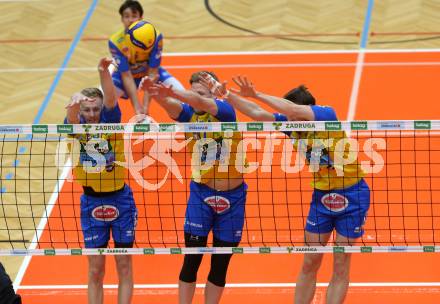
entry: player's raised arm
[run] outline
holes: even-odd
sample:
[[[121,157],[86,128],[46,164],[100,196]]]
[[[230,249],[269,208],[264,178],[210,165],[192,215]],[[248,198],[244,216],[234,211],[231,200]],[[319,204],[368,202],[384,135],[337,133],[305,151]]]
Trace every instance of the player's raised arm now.
[[[238,76],[232,80],[240,87],[240,91],[235,91],[239,94],[246,94],[243,96],[254,98],[263,102],[273,108],[277,111],[287,116],[288,120],[294,120],[303,121],[314,120],[314,114],[310,106],[304,105],[299,105],[286,99],[270,95],[257,91],[254,86],[253,83],[244,76]]]
[[[65,123],[74,124],[79,124],[80,122],[80,110],[81,102],[85,101],[86,102],[95,102],[97,98],[92,98],[82,95],[84,94],[79,93],[75,93],[71,98],[69,102],[65,108],[66,108],[66,116]]]
[[[247,116],[257,121],[274,121],[275,119],[273,114],[260,107],[259,105],[242,97],[251,97],[255,95],[255,91],[253,87],[249,86],[241,86],[239,91],[231,88],[229,91],[226,87],[227,82],[220,83],[207,73],[201,73],[201,82],[204,86],[210,90],[213,95],[219,98],[226,98],[231,105],[236,109]]]
[[[168,87],[162,84],[156,84],[154,85],[157,89],[161,96],[165,97],[169,97],[180,100],[182,102],[186,103],[192,107],[201,111],[206,112],[216,117],[219,111],[218,106],[213,97],[206,97],[202,96],[203,92],[197,92],[189,90],[177,90],[171,87],[173,86]]]
[[[110,58],[102,58],[99,63],[98,68],[101,86],[102,88],[104,97],[103,102],[104,106],[108,109],[112,109],[116,106],[117,102],[117,97],[115,89],[113,84],[111,75],[108,68],[112,63],[114,61]]]
[[[131,102],[136,114],[143,114],[143,109],[138,99],[137,92],[137,88],[132,72],[131,74],[130,66],[128,60],[124,55],[112,41],[109,41],[109,48],[112,55],[117,65],[118,70],[120,73],[123,85],[127,95]]]
[[[142,91],[143,90],[156,99],[156,100],[167,112],[170,117],[175,120],[177,119],[182,111],[182,103],[178,100],[173,98],[169,98],[172,93],[172,86],[166,86],[160,83],[158,84],[156,83],[157,79],[152,79],[149,77],[144,77],[141,81],[139,87]]]

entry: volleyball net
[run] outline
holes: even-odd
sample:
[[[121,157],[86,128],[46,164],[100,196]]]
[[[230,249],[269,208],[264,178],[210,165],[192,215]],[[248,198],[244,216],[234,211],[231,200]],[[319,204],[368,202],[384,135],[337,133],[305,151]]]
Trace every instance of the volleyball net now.
[[[220,253],[369,252],[405,251],[410,252],[434,252],[440,249],[440,121],[353,121],[349,122],[277,122],[112,124],[82,125],[0,125],[0,255],[147,254]],[[185,248],[183,230],[191,180],[196,179],[194,171],[209,171],[214,166],[223,167],[222,180],[232,171],[241,173],[248,187],[241,244],[236,248],[212,248],[212,241],[208,241],[209,248]],[[327,246],[304,246],[304,229],[309,211],[316,174],[323,166],[336,172],[337,177],[344,179],[345,166],[356,166],[360,168],[359,179],[362,175],[370,189],[371,202],[365,223],[361,228],[365,233],[354,246],[338,246],[332,242],[334,234]],[[134,249],[85,249],[81,225],[80,198],[84,190],[71,170],[80,164],[91,169],[85,177],[99,179],[103,170],[113,171],[115,164],[123,169],[123,181],[132,189],[138,213]],[[320,202],[336,216],[342,216],[349,202],[342,197],[329,195]],[[104,206],[93,215],[108,223],[117,218],[118,212]],[[218,214],[227,214],[229,206],[214,198],[213,202],[205,201]],[[118,135],[124,148],[112,147],[107,140]],[[322,164],[322,157],[329,154],[332,163]],[[120,151],[110,157],[102,157],[110,151]],[[229,179],[241,177],[237,174]]]

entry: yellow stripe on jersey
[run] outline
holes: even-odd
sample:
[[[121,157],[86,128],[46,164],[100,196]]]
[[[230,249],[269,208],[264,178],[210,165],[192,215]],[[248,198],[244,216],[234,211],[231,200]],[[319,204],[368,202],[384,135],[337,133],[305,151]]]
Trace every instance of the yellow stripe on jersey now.
[[[186,137],[192,139],[189,143],[189,149],[192,153],[192,179],[199,183],[207,183],[211,180],[216,179],[242,179],[242,168],[247,166],[243,156],[243,164],[237,164],[240,171],[237,170],[236,165],[238,145],[242,139],[241,132],[224,131],[226,132],[210,132],[186,133]],[[207,113],[200,114],[194,113],[189,122],[220,122],[217,118]]]
[[[357,158],[345,164],[340,160],[349,158],[349,151],[350,147],[345,131],[319,131],[317,132],[292,132],[290,137],[295,139],[295,148],[299,151],[306,152],[306,156],[309,163],[310,168],[313,173],[312,187],[316,189],[326,191],[330,190],[347,188],[359,182],[365,175],[361,168]]]
[[[95,192],[110,192],[118,190],[124,186],[125,181],[125,172],[124,168],[116,164],[115,161],[124,162],[125,158],[124,153],[124,145],[123,134],[80,134],[72,136],[79,141],[80,147],[79,154],[75,155],[79,158],[79,164],[73,170],[77,182],[84,186],[92,187]],[[73,152],[78,154],[78,151]]]

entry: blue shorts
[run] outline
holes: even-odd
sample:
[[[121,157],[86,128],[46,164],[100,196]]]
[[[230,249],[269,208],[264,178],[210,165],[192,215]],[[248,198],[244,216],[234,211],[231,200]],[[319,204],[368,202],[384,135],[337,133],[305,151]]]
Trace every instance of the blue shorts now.
[[[337,189],[329,191],[323,191],[315,189],[313,193],[311,205],[305,229],[306,231],[314,233],[328,233],[335,229],[341,235],[350,238],[358,238],[362,236],[364,232],[363,228],[370,204],[370,191],[368,186],[363,178],[358,183],[350,187],[343,189]]]
[[[228,191],[217,191],[205,185],[191,181],[190,186],[190,194],[185,217],[184,232],[199,236],[207,236],[212,228],[214,237],[225,242],[240,242],[241,240],[244,222],[245,206],[247,189],[247,185],[244,183],[235,189]]]
[[[113,82],[116,87],[117,88],[123,92],[123,94],[120,98],[127,99],[128,99],[128,96],[123,84],[121,73],[117,70],[113,72],[112,77]],[[165,82],[165,81],[173,76],[167,72],[164,68],[160,66],[158,69],[159,79],[160,82]],[[134,78],[135,83],[137,88],[138,87],[140,83],[142,78]]]
[[[110,238],[110,231],[111,229],[113,239],[116,245],[120,244],[126,247],[134,242],[135,233],[135,229],[137,221],[137,210],[131,189],[126,184],[123,189],[114,194],[103,197],[97,197],[84,194],[81,197],[81,224],[84,236],[85,248],[97,248],[106,246]]]

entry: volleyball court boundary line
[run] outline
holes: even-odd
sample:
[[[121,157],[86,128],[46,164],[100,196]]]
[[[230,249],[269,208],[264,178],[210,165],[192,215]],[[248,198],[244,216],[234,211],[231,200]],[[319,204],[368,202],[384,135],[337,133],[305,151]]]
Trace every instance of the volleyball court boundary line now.
[[[440,287],[440,282],[350,282],[349,287]],[[296,287],[296,283],[227,283],[225,287],[230,288],[273,288]],[[77,285],[24,285],[19,288],[22,290],[44,290],[87,289],[87,284],[79,284]],[[177,288],[179,284],[134,284],[134,289],[156,289]],[[119,285],[115,284],[104,284],[104,289],[117,289]],[[317,283],[317,287],[328,287],[329,283],[325,282]],[[205,284],[201,283],[196,284],[196,288],[205,288]]]
[[[93,0],[86,13],[74,38],[53,81],[52,82],[48,92],[40,106],[35,117],[34,116],[33,124],[37,124],[39,123],[44,112],[50,102],[64,70],[67,66],[87,26],[89,21],[94,13],[98,3],[98,0]],[[35,249],[42,234],[45,229],[48,220],[58,198],[59,191],[63,189],[62,188],[69,172],[70,172],[72,164],[71,159],[68,159],[65,164],[59,179],[56,184],[37,227],[37,230],[33,237],[32,242],[29,248],[31,249]],[[19,289],[22,280],[30,263],[32,256],[26,256],[19,268],[17,275],[14,280],[13,284],[14,290]]]

